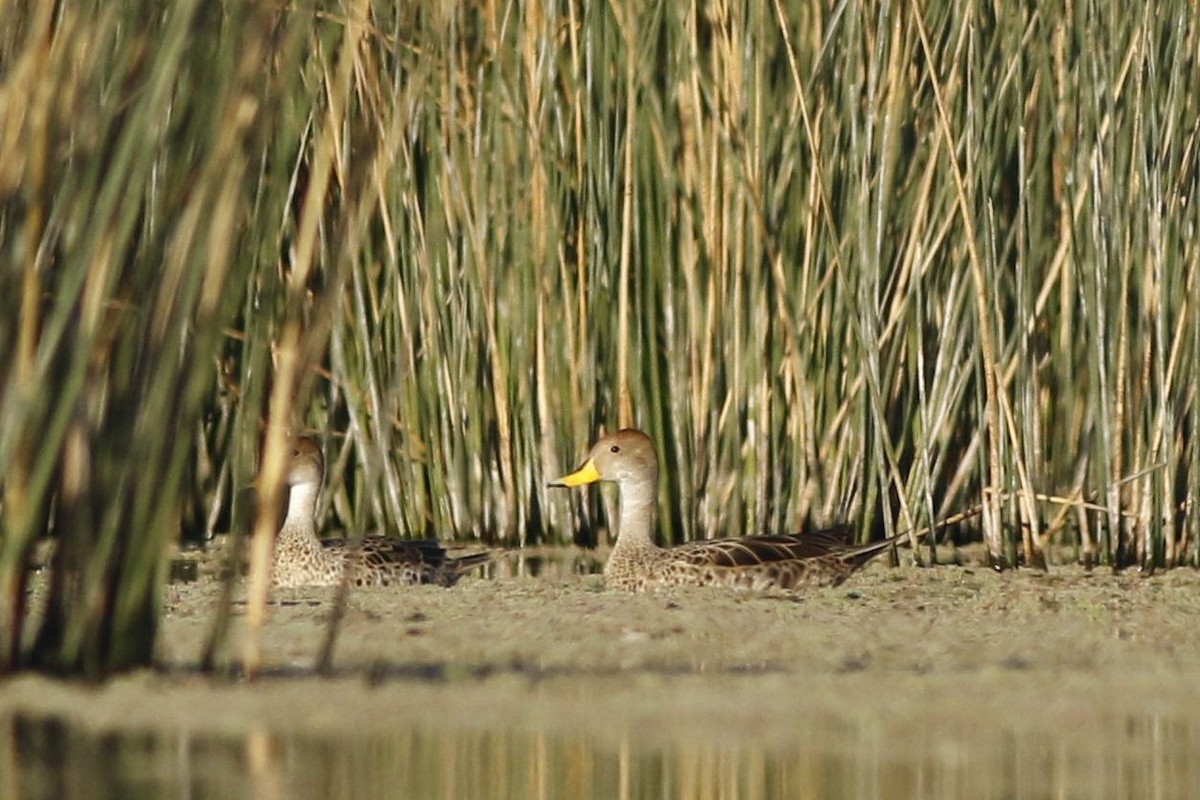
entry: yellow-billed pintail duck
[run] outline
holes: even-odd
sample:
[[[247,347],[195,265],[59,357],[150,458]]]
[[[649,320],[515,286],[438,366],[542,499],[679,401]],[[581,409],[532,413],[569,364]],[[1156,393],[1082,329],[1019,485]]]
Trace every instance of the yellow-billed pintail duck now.
[[[383,536],[368,536],[358,545],[335,540],[322,541],[318,538],[315,519],[316,503],[323,479],[324,459],[319,445],[309,437],[296,437],[290,440],[286,479],[289,490],[287,514],[275,542],[271,581],[275,586],[334,585],[342,580],[344,570],[351,568],[351,583],[358,586],[385,586],[399,584],[428,583],[449,586],[455,583],[463,573],[490,560],[491,554],[487,552],[449,558],[444,547],[436,540],[407,541]]]
[[[616,543],[603,571],[607,587],[637,592],[673,586],[708,585],[761,590],[801,591],[810,587],[837,585],[874,556],[891,546],[894,539],[858,546],[850,545],[835,532],[819,531],[798,535],[763,535],[699,541],[663,548],[653,542],[652,528],[657,494],[658,462],[653,443],[647,435],[638,430],[626,429],[599,438],[579,469],[552,482],[551,486],[574,487],[601,481],[613,481],[619,486],[620,504]]]

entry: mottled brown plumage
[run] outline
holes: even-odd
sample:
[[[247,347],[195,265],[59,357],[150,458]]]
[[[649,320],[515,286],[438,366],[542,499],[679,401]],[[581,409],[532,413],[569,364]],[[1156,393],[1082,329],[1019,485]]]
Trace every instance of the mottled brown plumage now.
[[[407,541],[381,536],[366,537],[359,546],[336,540],[322,541],[318,538],[315,520],[315,507],[323,478],[324,462],[320,447],[310,438],[298,437],[291,440],[286,477],[289,493],[287,515],[276,539],[271,579],[275,586],[332,585],[340,582],[346,569],[351,569],[350,580],[356,586],[383,586],[401,584],[429,583],[450,586],[465,572],[488,561],[492,555],[486,552],[448,559],[445,548],[436,540]]]
[[[838,532],[821,531],[800,535],[769,535],[707,540],[664,548],[653,543],[652,526],[657,490],[658,462],[652,441],[641,431],[627,429],[602,437],[592,448],[582,467],[550,484],[571,487],[601,481],[612,481],[619,485],[620,505],[616,544],[605,567],[605,583],[611,588],[635,591],[682,585],[713,585],[759,590],[779,590],[795,592],[818,586],[836,585],[877,554],[893,544],[890,540],[859,546],[849,545]]]

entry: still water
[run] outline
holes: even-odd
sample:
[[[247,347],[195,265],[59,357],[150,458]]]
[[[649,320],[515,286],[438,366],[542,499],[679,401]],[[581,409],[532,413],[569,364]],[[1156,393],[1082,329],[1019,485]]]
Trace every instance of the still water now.
[[[798,737],[797,743],[712,743],[677,732],[648,746],[634,730],[616,738],[498,729],[413,729],[332,736],[296,735],[264,729],[225,734],[88,733],[56,718],[0,717],[0,799],[33,800],[44,798],[267,798],[677,798],[759,800],[770,798],[1037,798],[1100,797],[1167,798],[1200,794],[1200,725],[1178,718],[1125,716],[1112,718],[1096,730],[1016,734],[982,728],[976,731],[938,730],[917,725],[903,732],[873,724],[823,721],[821,731]]]

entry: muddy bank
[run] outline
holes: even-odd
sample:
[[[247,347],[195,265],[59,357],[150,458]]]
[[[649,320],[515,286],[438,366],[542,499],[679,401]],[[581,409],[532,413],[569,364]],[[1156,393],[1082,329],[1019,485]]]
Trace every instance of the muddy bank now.
[[[332,679],[310,675],[331,607],[332,589],[276,591],[262,640],[268,677],[252,685],[205,678],[194,673],[221,587],[211,578],[171,586],[161,639],[162,671],[127,676],[96,690],[26,676],[0,683],[0,713],[61,714],[87,726],[160,728],[236,732],[253,726],[330,733],[411,725],[470,726],[508,725],[533,730],[593,730],[599,735],[671,736],[673,732],[780,740],[804,735],[797,718],[877,720],[882,725],[938,725],[954,731],[978,724],[1080,727],[1080,722],[1157,709],[1170,714],[1195,715],[1195,675],[1200,669],[1200,573],[1182,569],[1149,577],[1060,566],[1048,574],[1027,570],[998,575],[979,566],[894,569],[878,562],[840,586],[794,597],[742,595],[703,588],[643,596],[607,592],[596,574],[471,576],[455,588],[423,587],[359,590],[352,593],[339,636]],[[241,633],[239,616],[230,641],[236,646]]]

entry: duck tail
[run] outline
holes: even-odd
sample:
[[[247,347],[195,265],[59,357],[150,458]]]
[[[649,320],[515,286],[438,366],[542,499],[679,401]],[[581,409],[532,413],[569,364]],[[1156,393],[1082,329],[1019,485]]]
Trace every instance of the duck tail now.
[[[492,561],[494,555],[492,551],[489,550],[481,552],[447,559],[447,565],[460,574]]]
[[[493,551],[483,551],[463,556],[448,558],[434,570],[430,578],[429,582],[446,587],[453,586],[463,574],[492,560],[493,556]]]

